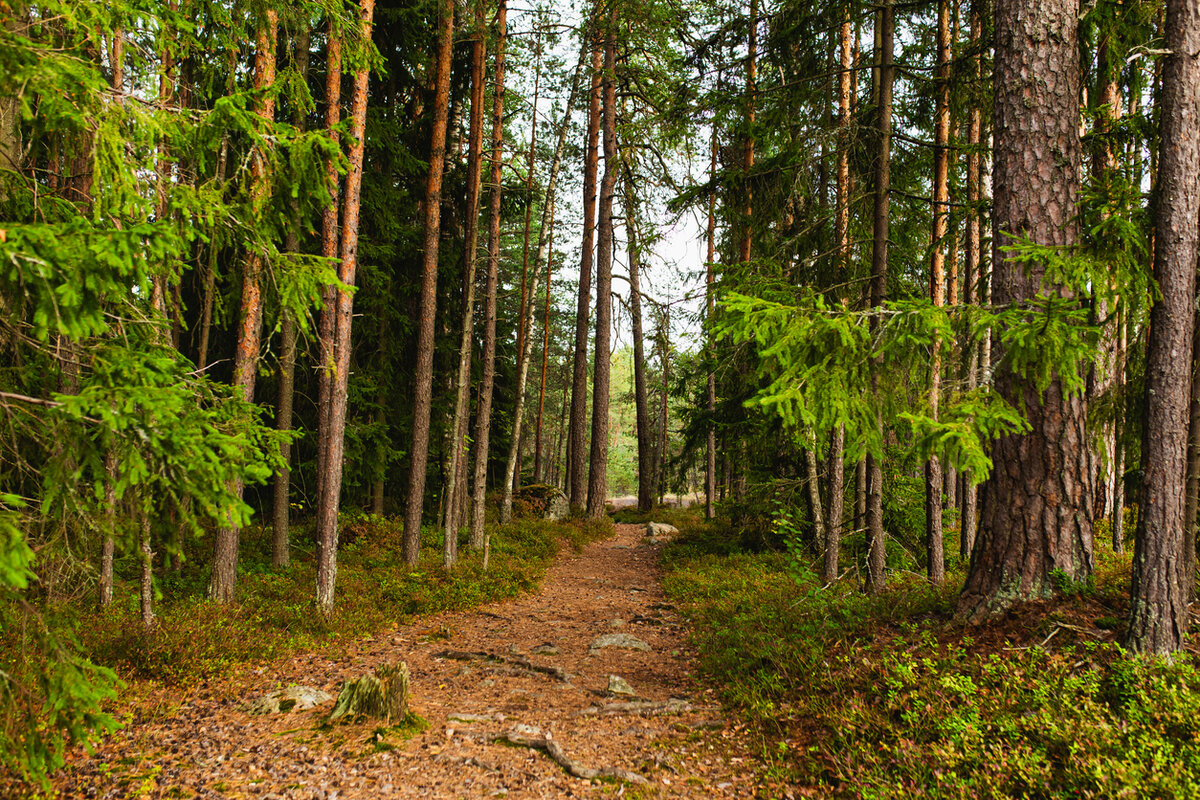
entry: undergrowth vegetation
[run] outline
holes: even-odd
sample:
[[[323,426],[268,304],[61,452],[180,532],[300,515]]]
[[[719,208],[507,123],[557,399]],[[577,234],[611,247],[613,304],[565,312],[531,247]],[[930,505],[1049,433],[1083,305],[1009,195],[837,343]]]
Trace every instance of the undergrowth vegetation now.
[[[401,520],[361,515],[345,517],[339,561],[337,608],[329,616],[318,613],[312,598],[316,578],[311,530],[297,530],[291,567],[273,572],[270,567],[270,531],[253,527],[244,533],[238,604],[222,605],[207,600],[205,573],[168,574],[160,580],[163,597],[153,636],[142,635],[134,587],[79,632],[84,651],[94,662],[113,667],[119,675],[178,683],[226,674],[238,664],[263,661],[352,639],[407,620],[412,615],[464,609],[534,589],[562,543],[577,549],[589,541],[609,535],[612,529],[607,520],[572,520],[560,523],[525,518],[494,529],[489,570],[483,571],[479,555],[461,543],[461,562],[450,572],[441,566],[441,534],[433,529],[425,529],[421,563],[415,570],[405,565],[400,556]]]
[[[703,670],[759,732],[769,775],[782,786],[817,796],[880,798],[1031,798],[1200,797],[1200,673],[1191,654],[1170,663],[1129,659],[1113,642],[1126,616],[1129,558],[1100,552],[1094,580],[1059,586],[1061,598],[1034,604],[977,629],[958,626],[951,616],[963,575],[951,573],[944,587],[934,588],[916,574],[893,574],[887,593],[868,597],[851,579],[823,588],[804,549],[752,552],[743,548],[727,528],[694,520],[664,553],[667,592],[693,619]]]

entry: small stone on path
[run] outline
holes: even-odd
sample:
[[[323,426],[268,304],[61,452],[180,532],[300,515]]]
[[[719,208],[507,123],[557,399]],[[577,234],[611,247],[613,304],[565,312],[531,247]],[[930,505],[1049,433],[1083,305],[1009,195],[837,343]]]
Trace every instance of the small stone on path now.
[[[614,647],[645,651],[650,651],[651,647],[645,642],[632,635],[621,633],[607,634],[596,637],[592,642],[589,649],[592,653],[603,648]]]
[[[636,692],[626,680],[619,676],[610,674],[609,677],[607,691],[611,694],[617,695],[636,696]]]

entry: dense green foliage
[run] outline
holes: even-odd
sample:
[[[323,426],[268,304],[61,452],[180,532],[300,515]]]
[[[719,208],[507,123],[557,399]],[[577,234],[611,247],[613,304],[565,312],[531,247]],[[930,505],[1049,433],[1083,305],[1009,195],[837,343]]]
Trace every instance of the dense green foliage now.
[[[1110,640],[1126,595],[1127,558],[1105,554],[1093,584],[1063,587],[1068,597],[1057,605],[979,629],[959,629],[949,619],[962,574],[935,589],[919,578],[898,577],[884,595],[863,595],[846,584],[820,586],[808,558],[731,547],[727,530],[693,521],[686,536],[663,553],[670,571],[666,589],[695,622],[702,669],[720,687],[726,700],[755,723],[763,738],[762,755],[774,780],[826,796],[883,798],[1192,796],[1200,764],[1197,711],[1200,706],[1200,671],[1189,654],[1171,663],[1130,660]]]

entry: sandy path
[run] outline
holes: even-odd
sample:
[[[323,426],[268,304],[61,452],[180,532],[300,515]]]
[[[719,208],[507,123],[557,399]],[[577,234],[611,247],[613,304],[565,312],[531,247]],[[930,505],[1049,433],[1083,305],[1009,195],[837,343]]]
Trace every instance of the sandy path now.
[[[589,545],[581,554],[565,553],[551,568],[540,592],[475,611],[434,615],[351,646],[342,660],[307,654],[248,676],[234,698],[230,687],[198,688],[164,702],[163,711],[134,721],[90,756],[78,754],[55,787],[66,797],[152,797],[423,798],[619,796],[622,784],[575,778],[541,752],[493,741],[519,724],[547,731],[573,761],[586,768],[616,767],[638,773],[650,781],[640,796],[685,797],[748,796],[756,786],[743,738],[695,682],[683,622],[662,594],[656,547],[644,543],[641,525],[618,525],[615,538]],[[331,703],[309,711],[269,717],[250,717],[240,709],[241,701],[296,682],[335,694],[340,680],[360,675],[379,663],[405,659],[412,672],[412,706],[431,726],[407,740],[387,734],[380,752],[373,723],[320,728]],[[628,698],[607,696],[610,674],[625,678],[640,698],[653,701],[685,699],[690,710],[665,715],[579,713]],[[627,633],[645,642],[651,649],[589,648],[598,635]],[[505,662],[465,661],[442,656],[447,650],[492,653]],[[520,661],[567,671],[569,680],[521,668]]]

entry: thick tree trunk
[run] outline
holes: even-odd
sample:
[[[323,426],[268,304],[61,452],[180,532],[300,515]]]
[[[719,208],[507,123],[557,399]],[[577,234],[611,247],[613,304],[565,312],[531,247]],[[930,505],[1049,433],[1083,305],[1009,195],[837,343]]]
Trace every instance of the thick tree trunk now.
[[[457,382],[450,464],[451,487],[445,524],[443,561],[445,566],[452,566],[457,559],[457,536],[461,518],[459,514],[462,498],[467,493],[465,463],[468,455],[467,435],[469,424],[470,368],[474,326],[474,303],[481,185],[485,74],[485,47],[484,0],[475,0],[475,29],[472,41],[472,61],[465,235],[464,240],[464,302],[457,377]]]
[[[879,61],[876,67],[875,88],[879,126],[879,145],[876,164],[873,228],[874,234],[870,291],[872,308],[880,310],[886,297],[886,288],[890,223],[890,159],[892,120],[892,101],[894,72],[893,53],[895,24],[893,4],[888,0],[877,11],[876,34]],[[868,456],[866,465],[868,482],[866,516],[869,540],[868,569],[868,591],[881,592],[885,586],[886,548],[882,516],[882,470],[879,456]],[[877,389],[880,378],[878,364],[872,364],[871,383]],[[876,315],[871,322],[872,331],[877,331],[882,320]],[[882,438],[882,417],[876,423]]]
[[[638,471],[638,510],[645,512],[650,511],[653,505],[653,443],[650,425],[647,390],[640,283],[640,241],[637,228],[637,206],[631,164],[632,155],[626,147],[623,182],[624,210],[626,217],[627,243],[630,289],[630,303],[634,356],[634,384]]]
[[[1125,643],[1134,652],[1164,656],[1182,649],[1188,625],[1188,573],[1195,573],[1195,551],[1183,552],[1183,502],[1188,427],[1189,375],[1177,365],[1191,364],[1197,256],[1200,249],[1200,59],[1200,5],[1193,0],[1167,0],[1164,31],[1169,52],[1162,66],[1162,95],[1154,276],[1160,295],[1151,312],[1146,372],[1146,407],[1142,441],[1142,479],[1132,575],[1130,618]]]
[[[592,80],[589,98],[589,112],[585,145],[583,187],[583,223],[580,273],[574,348],[572,387],[572,401],[569,425],[568,492],[571,508],[581,510],[586,503],[587,489],[587,398],[588,336],[591,302],[591,288],[594,259],[594,224],[597,200],[598,151],[602,96],[602,49],[597,45],[592,52]]]
[[[587,513],[589,517],[597,518],[606,514],[609,417],[612,258],[613,254],[613,199],[619,156],[616,138],[616,99],[615,82],[616,36],[616,11],[614,7],[608,21],[605,44],[602,85],[603,97],[602,123],[605,165],[600,192],[598,221],[596,322],[591,440],[590,444]]]
[[[326,473],[319,504],[317,524],[318,554],[316,590],[318,606],[327,613],[332,609],[336,582],[337,562],[338,516],[340,501],[351,347],[351,331],[353,295],[349,289],[337,291],[333,338],[333,356],[326,440]],[[341,253],[339,280],[348,287],[354,287],[356,280],[358,232],[368,94],[369,69],[361,65],[355,72],[351,102],[351,145],[349,155],[349,170],[346,177],[340,237]],[[374,0],[361,0],[359,11],[360,35],[365,42],[371,40]]]
[[[1035,298],[1041,292],[1045,266],[1015,262],[1003,249],[1020,232],[1042,245],[1071,246],[1077,239],[1076,206],[1080,169],[1078,18],[1078,0],[1033,3],[1026,0],[996,0],[995,97],[995,164],[993,256],[995,301],[1001,305],[1018,304]],[[1030,433],[1004,437],[993,443],[994,469],[986,485],[983,516],[967,582],[958,604],[960,616],[971,622],[1000,612],[1019,600],[1049,595],[1053,590],[1052,571],[1076,581],[1090,576],[1093,564],[1092,536],[1094,473],[1086,429],[1086,398],[1066,395],[1057,380],[1043,393],[1001,365],[994,382],[999,395],[1024,414],[1030,425]]]
[[[949,138],[950,126],[949,93],[950,25],[949,0],[939,0],[938,4],[934,166],[932,212],[932,239],[930,273],[930,297],[935,308],[946,305],[945,243],[949,220]],[[927,575],[932,584],[939,585],[945,580],[942,520],[943,505],[942,496],[944,480],[939,456],[933,454],[925,464],[926,490],[926,542],[928,562]],[[942,342],[936,338],[932,347],[930,381],[930,412],[935,421],[938,416],[941,390]]]
[[[486,544],[485,529],[485,501],[492,401],[494,389],[497,299],[499,275],[500,237],[506,42],[507,38],[507,0],[499,0],[496,17],[497,41],[493,101],[491,170],[489,184],[488,273],[485,303],[484,340],[482,359],[482,372],[476,416],[471,517],[469,540],[471,548],[483,550]]]
[[[264,262],[262,253],[250,253],[245,265],[241,298],[241,313],[233,373],[233,384],[246,402],[253,402],[263,312],[261,278]],[[220,603],[232,602],[235,590],[240,529],[234,524],[222,524],[217,530],[212,574],[210,584],[210,595]],[[257,112],[262,119],[272,121],[274,116],[274,97],[271,91],[275,80],[276,60],[277,11],[268,10],[264,26],[259,31],[256,46],[254,84],[257,89],[264,90],[263,101]],[[254,154],[252,165],[253,203],[257,206],[263,204],[271,188],[262,153]],[[231,489],[240,497],[244,488],[240,479],[234,481]]]
[[[435,327],[442,182],[445,160],[454,18],[454,1],[443,0],[440,5],[440,21],[437,54],[437,73],[432,136],[428,177],[426,185],[422,274],[418,327],[417,362],[414,383],[414,403],[410,468],[403,537],[403,557],[406,564],[413,566],[418,564],[428,457]]]

